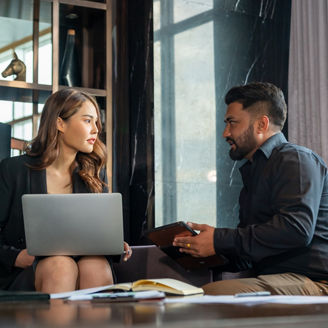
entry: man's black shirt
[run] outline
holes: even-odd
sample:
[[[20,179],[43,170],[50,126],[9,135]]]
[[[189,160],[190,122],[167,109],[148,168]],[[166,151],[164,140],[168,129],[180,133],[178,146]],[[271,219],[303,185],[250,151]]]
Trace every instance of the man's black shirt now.
[[[328,279],[328,188],[327,167],[321,158],[311,150],[294,144],[288,143],[282,133],[278,133],[267,140],[256,152],[251,161],[247,161],[240,169],[244,186],[241,191],[239,200],[240,208],[240,223],[236,229],[219,228],[215,229],[214,242],[216,253],[224,255],[236,262],[244,260],[252,263],[258,274],[266,274],[290,272],[303,274],[314,280]]]

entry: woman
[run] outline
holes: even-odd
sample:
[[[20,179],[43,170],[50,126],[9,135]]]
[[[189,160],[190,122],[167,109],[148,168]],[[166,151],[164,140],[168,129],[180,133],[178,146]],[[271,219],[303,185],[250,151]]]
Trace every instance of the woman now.
[[[80,193],[95,193],[108,192],[106,175],[104,167],[106,162],[106,148],[97,136],[101,132],[100,113],[97,103],[92,97],[83,92],[68,88],[54,93],[47,99],[41,116],[40,125],[37,137],[33,140],[25,155],[3,160],[0,165],[0,289],[11,289],[17,285],[17,280],[22,279],[32,264],[35,269],[35,290],[50,293],[61,292],[109,284],[113,283],[113,276],[110,264],[110,259],[104,256],[86,256],[80,257],[60,256],[42,257],[36,259],[28,254],[26,250],[22,211],[21,195],[31,193],[53,193],[57,194]],[[124,248],[126,254],[124,260],[128,259],[131,255],[131,249],[126,242]]]

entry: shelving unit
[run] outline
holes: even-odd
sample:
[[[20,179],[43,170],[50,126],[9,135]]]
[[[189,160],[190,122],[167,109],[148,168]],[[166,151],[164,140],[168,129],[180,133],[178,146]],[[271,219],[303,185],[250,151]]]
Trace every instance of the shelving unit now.
[[[33,54],[32,81],[25,82],[19,81],[7,81],[0,76],[0,100],[32,103],[33,109],[32,117],[33,127],[33,138],[36,134],[39,116],[40,116],[38,105],[43,104],[50,94],[64,87],[60,82],[60,66],[63,56],[67,32],[68,28],[74,28],[76,32],[76,47],[78,54],[77,58],[81,71],[81,84],[72,86],[85,91],[96,97],[101,109],[104,132],[101,137],[107,146],[108,154],[107,168],[109,181],[112,177],[112,91],[112,44],[111,40],[112,26],[112,19],[111,0],[94,1],[74,0],[2,0],[7,2],[8,12],[6,17],[0,17],[5,25],[15,29],[17,24],[18,31],[23,35],[21,39],[11,39],[8,35],[8,46],[16,46],[25,40],[32,41]],[[51,34],[51,75],[51,84],[39,84],[39,69],[40,56],[39,52],[40,38],[44,33],[45,26],[50,25],[47,32]],[[26,30],[31,29],[31,36],[27,30],[24,35],[24,26],[19,24],[26,24],[26,19],[30,25]],[[0,44],[0,50],[6,48]],[[6,8],[4,5],[0,9]]]
[[[45,85],[33,83],[28,83],[20,81],[8,81],[0,80],[0,94],[1,100],[13,101],[26,102],[33,102],[33,93],[38,93],[38,98],[40,103],[43,103],[46,99],[50,95],[52,91],[52,87],[48,85]]]

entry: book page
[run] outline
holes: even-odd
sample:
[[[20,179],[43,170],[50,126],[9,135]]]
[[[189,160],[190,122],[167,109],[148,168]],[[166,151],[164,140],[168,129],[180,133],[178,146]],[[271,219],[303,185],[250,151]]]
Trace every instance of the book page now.
[[[194,286],[184,282],[177,280],[169,278],[163,278],[161,279],[150,279],[138,280],[132,284],[132,290],[157,290],[179,295],[203,294],[203,289]]]
[[[132,287],[132,283],[130,282],[126,282],[124,283],[120,283],[112,285],[113,286],[108,289],[109,290],[119,290],[130,291]]]

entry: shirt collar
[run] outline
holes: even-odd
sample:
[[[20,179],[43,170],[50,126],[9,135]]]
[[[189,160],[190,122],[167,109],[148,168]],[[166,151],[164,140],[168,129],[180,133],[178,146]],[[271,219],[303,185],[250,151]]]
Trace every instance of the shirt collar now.
[[[254,160],[262,154],[268,159],[271,155],[273,150],[280,145],[288,142],[283,134],[284,133],[279,132],[266,140],[261,146],[254,154],[253,156],[253,160]],[[248,160],[246,160],[240,165],[239,169],[242,174],[242,171],[247,169],[251,164],[251,163],[253,163]]]
[[[287,141],[283,133],[279,132],[271,137],[265,141],[257,151],[262,151],[263,154],[268,158],[271,156],[273,149],[284,143],[287,143]]]

